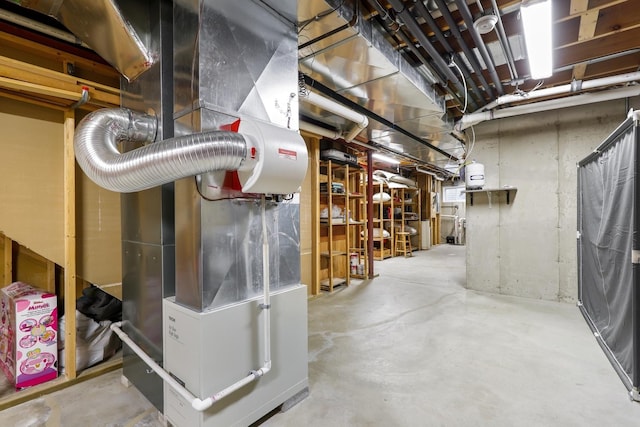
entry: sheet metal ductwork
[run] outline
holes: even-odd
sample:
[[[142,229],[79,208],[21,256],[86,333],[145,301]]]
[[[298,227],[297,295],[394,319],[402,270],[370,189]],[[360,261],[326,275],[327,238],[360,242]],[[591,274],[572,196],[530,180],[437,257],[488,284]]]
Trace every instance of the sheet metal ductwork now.
[[[156,56],[148,47],[148,40],[144,40],[131,24],[131,20],[125,19],[115,0],[14,0],[19,5],[53,17],[64,25],[77,37],[88,45],[128,79],[133,80],[152,66],[157,60]]]
[[[326,0],[310,2],[299,2],[298,22],[308,23],[300,30],[298,59],[300,71],[334,91],[399,127],[456,157],[463,156],[463,149],[459,141],[450,135],[454,124],[446,115],[445,99],[434,91],[428,70],[412,65],[387,42],[385,30],[373,20],[365,18],[362,11],[351,3],[338,0]],[[450,161],[450,157],[432,149],[398,130],[375,120],[370,120],[367,130],[366,137],[369,141],[416,158],[425,162],[443,167]],[[301,108],[303,115],[336,129],[344,133],[351,129],[353,123],[333,113],[301,100]],[[313,18],[323,16],[318,20]]]

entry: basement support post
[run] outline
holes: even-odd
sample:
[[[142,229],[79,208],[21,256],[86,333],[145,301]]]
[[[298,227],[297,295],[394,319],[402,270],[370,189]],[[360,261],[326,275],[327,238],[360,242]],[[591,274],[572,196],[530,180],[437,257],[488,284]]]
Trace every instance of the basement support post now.
[[[65,348],[64,352],[66,379],[76,379],[76,324],[75,320],[76,304],[76,210],[75,198],[76,194],[74,139],[75,121],[75,110],[66,110],[64,114],[64,231],[65,235],[64,244],[64,298],[65,320]]]
[[[368,278],[371,279],[375,278],[374,271],[374,259],[373,252],[374,254],[373,235],[373,214],[374,216],[373,202],[373,150],[367,150],[367,185],[366,189],[367,209],[367,234]]]

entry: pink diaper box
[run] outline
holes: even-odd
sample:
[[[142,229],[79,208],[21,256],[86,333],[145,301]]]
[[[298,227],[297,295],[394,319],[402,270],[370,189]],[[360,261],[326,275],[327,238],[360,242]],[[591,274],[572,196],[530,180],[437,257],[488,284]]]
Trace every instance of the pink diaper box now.
[[[57,377],[57,336],[58,332],[57,315],[57,300],[55,295],[41,290],[23,282],[16,282],[0,290],[0,366],[10,381],[14,382],[17,389],[28,387],[48,381]]]

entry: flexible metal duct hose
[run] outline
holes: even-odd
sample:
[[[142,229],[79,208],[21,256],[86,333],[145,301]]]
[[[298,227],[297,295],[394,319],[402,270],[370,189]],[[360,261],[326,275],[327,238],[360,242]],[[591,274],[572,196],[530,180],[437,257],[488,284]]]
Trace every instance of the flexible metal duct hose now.
[[[211,171],[230,170],[237,170],[246,156],[247,149],[244,137],[238,133],[223,131],[215,131],[172,138],[144,146],[125,153],[120,153],[118,149],[118,141],[143,142],[154,142],[157,126],[155,117],[125,109],[102,109],[94,112],[85,117],[78,126],[74,140],[76,158],[81,168],[90,179],[103,188],[118,192],[136,192],[154,187],[183,178]]]

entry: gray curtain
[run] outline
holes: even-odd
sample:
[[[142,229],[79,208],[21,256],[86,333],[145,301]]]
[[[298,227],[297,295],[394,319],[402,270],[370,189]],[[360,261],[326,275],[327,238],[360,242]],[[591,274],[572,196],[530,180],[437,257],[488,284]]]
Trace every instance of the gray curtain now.
[[[625,127],[620,128],[601,145],[596,153],[581,162],[578,173],[579,190],[578,199],[578,228],[580,235],[578,250],[579,262],[579,289],[583,312],[601,337],[603,346],[613,364],[618,364],[618,374],[622,370],[627,378],[621,378],[629,385],[633,376],[633,327],[632,323],[633,307],[632,293],[633,277],[632,251],[634,224],[634,166],[636,155],[636,140],[635,125],[630,123]]]

